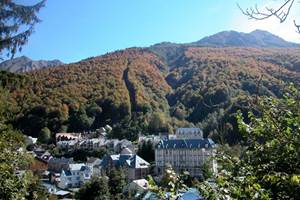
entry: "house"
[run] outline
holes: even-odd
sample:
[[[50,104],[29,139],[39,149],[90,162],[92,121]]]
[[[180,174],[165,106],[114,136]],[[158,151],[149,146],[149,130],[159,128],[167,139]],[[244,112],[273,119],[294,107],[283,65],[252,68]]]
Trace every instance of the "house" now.
[[[92,169],[83,163],[78,163],[80,164],[69,164],[68,169],[63,169],[61,173],[60,180],[59,184],[58,182],[58,187],[63,189],[74,188],[78,188],[87,181],[91,179],[92,173]]]
[[[48,151],[46,151],[42,154],[36,155],[36,157],[35,158],[43,162],[48,164],[49,162],[53,157]]]
[[[128,184],[123,188],[123,192],[125,193],[136,194],[142,194],[149,190],[149,184],[147,180],[145,179],[137,179],[139,180],[134,180]]]
[[[192,177],[198,177],[202,176],[202,168],[205,162],[209,162],[210,166],[215,174],[217,169],[216,161],[211,159],[215,153],[215,149],[216,145],[211,139],[172,139],[170,140],[161,140],[155,149],[155,157],[156,169],[158,174],[162,174],[165,170],[166,166],[171,165],[175,172],[179,173],[184,171],[188,171]]]
[[[161,139],[161,137],[156,135],[148,135],[146,136],[139,136],[138,141],[139,144],[141,144],[145,142],[149,142],[149,141],[154,144],[156,145]]]
[[[36,174],[38,174],[42,176],[48,169],[48,164],[49,160],[53,158],[51,154],[47,151],[39,148],[37,148],[31,153],[33,153],[34,159],[32,163],[30,165],[30,170],[34,172]]]
[[[150,164],[137,155],[133,154],[117,154],[115,155],[108,155],[104,156],[104,157],[101,164],[102,170],[102,174],[108,174],[112,168],[120,168],[124,169],[127,179],[131,181],[133,180],[145,178],[148,174],[149,172],[149,168]]]
[[[60,182],[60,178],[61,174],[60,173],[50,172],[49,177],[50,184],[51,183],[56,185]]]
[[[36,157],[40,157],[47,152],[46,151],[46,150],[42,148],[38,147],[37,147],[33,149],[33,156]]]
[[[133,152],[135,151],[135,147],[132,143],[132,142],[125,139],[121,140],[116,139],[112,139],[110,140],[106,140],[105,142],[105,146],[111,151],[112,151],[116,153],[120,153],[124,148],[128,148]]]
[[[125,148],[127,148],[131,150],[133,152],[135,151],[135,147],[132,143],[132,142],[126,139],[121,139],[123,140],[118,140],[118,141],[115,146],[114,148],[114,152],[119,153]]]
[[[91,168],[92,172],[92,176],[101,176],[101,166],[102,160],[94,157],[91,157],[87,159],[86,164],[87,166]]]
[[[55,138],[56,138],[56,142],[60,141],[71,140],[77,140],[81,139],[81,133],[56,133]]]
[[[177,139],[202,139],[203,137],[203,131],[199,128],[177,128],[175,132],[175,135]]]
[[[36,144],[37,140],[38,139],[30,136],[26,136],[25,139],[26,146],[27,145],[31,145]]]
[[[110,140],[106,140],[105,143],[106,148],[111,151],[115,152],[116,147],[119,142],[119,140],[117,139],[108,139]]]
[[[56,146],[60,149],[66,150],[68,151],[76,149],[77,145],[78,147],[79,140],[64,140],[62,141],[58,141],[56,144]]]
[[[112,131],[112,127],[109,125],[105,125],[105,127],[104,127],[107,132],[111,132]]]
[[[88,150],[96,150],[103,146],[104,146],[105,142],[106,141],[102,138],[94,138],[90,139],[86,139],[79,142],[78,147],[78,148]]]
[[[74,163],[74,162],[73,158],[66,158],[63,157],[59,158],[53,158],[49,160],[48,165],[48,170],[51,172],[59,173],[63,170],[64,170],[68,169],[69,165],[70,164]]]
[[[72,196],[71,192],[63,190],[60,189],[55,186],[55,185],[44,182],[43,181],[42,185],[48,192],[49,193],[56,196],[59,199],[64,199],[71,198]]]

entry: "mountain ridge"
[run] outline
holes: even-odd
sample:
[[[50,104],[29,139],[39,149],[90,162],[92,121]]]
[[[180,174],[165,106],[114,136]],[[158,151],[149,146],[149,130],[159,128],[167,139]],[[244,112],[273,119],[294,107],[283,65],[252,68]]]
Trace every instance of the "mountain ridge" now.
[[[283,83],[293,82],[296,86],[300,86],[300,48],[265,48],[243,47],[224,47],[220,48],[208,47],[188,46],[169,43],[163,43],[163,45],[155,45],[148,48],[129,48],[82,60],[78,62],[36,70],[23,74],[17,74],[13,81],[14,74],[0,72],[0,85],[10,89],[12,105],[18,105],[17,118],[13,125],[26,134],[37,137],[41,130],[46,127],[53,133],[60,131],[68,131],[75,132],[96,129],[106,124],[113,124],[115,137],[135,140],[140,132],[146,133],[171,132],[175,127],[196,126],[204,130],[205,136],[209,135],[217,139],[223,136],[229,144],[234,144],[241,140],[242,136],[238,134],[235,114],[238,109],[246,114],[251,108],[249,101],[259,95],[274,96],[278,97],[282,96]],[[253,34],[263,35],[266,33],[254,32]],[[257,89],[260,78],[259,89]]]
[[[295,48],[299,47],[300,49],[300,44],[287,41],[280,37],[274,34],[264,30],[257,29],[248,33],[235,31],[233,30],[223,31],[207,36],[206,36],[199,40],[195,42],[185,43],[177,43],[167,42],[167,41],[155,44],[150,47],[154,47],[186,46],[209,47],[244,47],[267,48]]]
[[[54,66],[61,65],[64,63],[57,59],[46,61],[48,60],[38,60],[36,61],[29,58],[25,56],[20,56],[22,57],[19,57],[4,61],[1,63],[0,64],[0,70],[3,70],[11,72],[19,73],[23,73],[44,68],[52,67]]]
[[[224,31],[205,37],[200,40],[199,41],[190,43],[191,45],[198,46],[222,47],[244,47],[267,48],[289,48],[300,47],[300,44],[289,42],[267,31],[257,29],[249,33],[240,32],[234,31]]]
[[[242,47],[265,48],[300,48],[300,44],[289,42],[267,31],[257,29],[249,33],[238,32],[233,30],[227,31],[222,31],[212,35],[203,38],[195,42],[187,43],[181,43],[163,42],[152,45],[144,48],[150,50],[158,55],[171,66],[178,58],[186,48],[191,47],[220,47],[218,48],[227,47]],[[56,66],[64,64],[60,61],[56,59],[48,61],[46,60],[39,60],[35,61],[25,56],[23,56],[5,61],[0,64],[0,70],[5,70],[11,72],[23,73],[44,68]],[[91,58],[87,58],[82,60],[83,61]]]

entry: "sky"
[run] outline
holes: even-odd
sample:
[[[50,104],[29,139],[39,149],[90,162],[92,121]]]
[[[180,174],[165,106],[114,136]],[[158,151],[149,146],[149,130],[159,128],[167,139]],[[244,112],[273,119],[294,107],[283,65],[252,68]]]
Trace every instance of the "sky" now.
[[[197,41],[206,36],[211,35],[224,30],[234,30],[242,32],[250,32],[256,29],[260,29],[269,31],[287,40],[300,43],[300,35],[296,33],[293,24],[293,18],[297,19],[298,13],[292,12],[290,17],[287,23],[281,24],[275,19],[260,21],[250,20],[242,14],[237,5],[238,2],[244,9],[256,4],[265,6],[265,0],[148,0],[47,0],[46,5],[39,13],[38,15],[42,22],[36,25],[35,31],[30,37],[28,42],[16,56],[24,55],[36,60],[42,59],[47,60],[58,59],[66,63],[75,62],[90,57],[100,55],[117,50],[132,47],[144,47],[165,41],[180,43],[192,42]],[[37,2],[37,0],[15,0],[19,3],[31,4]]]

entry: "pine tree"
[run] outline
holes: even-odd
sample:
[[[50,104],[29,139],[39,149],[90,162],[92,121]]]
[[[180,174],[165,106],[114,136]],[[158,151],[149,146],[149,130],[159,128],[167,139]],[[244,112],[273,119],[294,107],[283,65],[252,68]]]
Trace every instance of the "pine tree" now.
[[[1,0],[0,3],[0,58],[2,58],[2,55],[5,51],[9,57],[10,55],[13,57],[17,50],[21,50],[22,46],[27,42],[29,36],[33,33],[34,29],[34,25],[40,21],[36,14],[45,4],[45,0],[43,0],[36,4],[31,6],[18,4],[10,0]]]

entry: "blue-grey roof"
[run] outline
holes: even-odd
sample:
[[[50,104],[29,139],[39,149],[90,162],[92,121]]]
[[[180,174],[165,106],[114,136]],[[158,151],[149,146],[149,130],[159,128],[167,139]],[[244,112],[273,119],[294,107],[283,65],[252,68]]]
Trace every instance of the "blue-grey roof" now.
[[[62,170],[65,174],[66,176],[70,176],[72,175],[72,171],[84,171],[89,168],[83,163],[79,163],[77,164],[69,164],[69,169],[67,170]]]
[[[158,200],[158,198],[157,194],[152,192],[148,191],[142,199],[143,200]]]
[[[53,158],[49,160],[49,163],[55,163],[59,164],[57,163],[65,164],[69,164],[74,162],[73,159],[74,158],[64,158],[66,157],[57,158],[53,157]]]
[[[215,147],[215,143],[210,139],[206,138],[207,139],[175,139],[165,140],[161,140],[156,147],[156,148],[161,149],[167,149],[190,148],[188,149],[195,148],[213,148]]]
[[[144,168],[149,166],[150,164],[143,159],[137,155],[129,154],[118,154],[116,155],[108,155],[104,156],[104,157],[101,164],[104,168],[105,167],[108,165],[109,161],[112,161],[113,165],[116,167],[129,166],[127,167],[134,168]]]
[[[179,199],[180,200],[202,200],[204,199],[200,194],[198,190],[194,188],[190,188],[189,190],[182,195]]]

